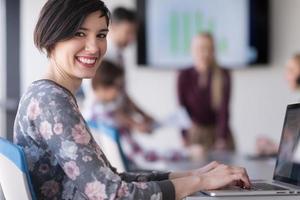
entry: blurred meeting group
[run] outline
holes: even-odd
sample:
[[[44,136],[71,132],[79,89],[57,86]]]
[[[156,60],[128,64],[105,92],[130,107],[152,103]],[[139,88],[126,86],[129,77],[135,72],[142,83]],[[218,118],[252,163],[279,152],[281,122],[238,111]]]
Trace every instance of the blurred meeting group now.
[[[178,30],[186,23],[192,23],[194,19],[199,26],[197,32],[190,26],[189,35],[189,45],[180,47],[188,49],[188,56],[184,53],[176,55],[182,59],[175,58],[173,62],[162,56],[168,53],[162,53],[159,58],[151,60],[151,47],[156,48],[155,42],[149,42],[150,39],[170,39],[162,42],[165,46],[172,45],[170,40],[176,38],[178,47],[187,36],[183,33],[173,33],[173,38],[148,36],[156,33],[149,29],[159,27],[155,25],[149,25],[145,23],[153,23],[148,15],[140,17],[143,11],[116,5],[112,13],[112,21],[108,38],[108,51],[94,79],[85,81],[77,94],[84,116],[92,128],[95,136],[101,132],[96,124],[107,125],[116,129],[126,159],[135,170],[145,166],[156,166],[155,164],[166,161],[191,160],[202,160],[212,152],[241,152],[250,157],[275,157],[278,149],[280,136],[280,128],[274,133],[269,132],[272,128],[261,129],[256,134],[253,129],[251,150],[236,149],[238,144],[247,146],[247,142],[238,142],[235,135],[240,134],[234,132],[231,124],[232,112],[232,88],[236,87],[232,77],[235,71],[252,70],[251,68],[264,68],[270,60],[270,28],[269,15],[270,3],[260,3],[253,3],[259,11],[252,11],[253,18],[261,18],[260,31],[248,27],[248,31],[259,32],[260,36],[248,34],[248,44],[244,47],[235,47],[236,43],[231,45],[229,39],[220,44],[220,37],[225,37],[226,33],[217,20],[204,23],[205,17],[214,16],[213,11],[200,19],[187,18],[191,21],[183,21],[177,16],[177,24],[170,28]],[[138,64],[142,63],[138,70],[157,70],[162,73],[166,70],[172,70],[175,74],[172,88],[174,95],[172,100],[176,107],[161,116],[150,109],[143,108],[144,102],[133,99],[143,99],[137,91],[131,90],[128,84],[135,85],[135,80],[140,81],[139,86],[151,101],[157,108],[166,107],[160,99],[164,99],[163,95],[157,97],[156,92],[161,85],[157,85],[156,79],[147,81],[153,87],[153,91],[147,90],[145,80],[139,80],[138,73],[130,75],[133,65],[130,61],[132,46],[137,46],[135,54]],[[300,67],[300,56],[295,50],[282,64],[284,71],[281,75],[287,90],[295,93],[299,87]],[[139,9],[144,2],[148,6],[147,13],[156,13],[151,10],[159,7],[160,11],[165,11],[158,2],[149,3],[145,1],[136,3]],[[170,18],[184,13],[185,9],[177,11],[175,1]],[[226,53],[222,52],[228,50],[228,56],[244,56],[244,60],[231,58],[226,59]],[[176,145],[171,145],[165,142],[166,137],[174,138]],[[252,94],[244,94],[248,99],[243,105],[247,108],[251,98],[261,98],[246,96]],[[246,113],[237,113],[237,118],[242,118]],[[289,103],[297,102],[298,99],[290,98]],[[160,29],[161,33],[167,34],[165,27]],[[240,48],[243,52],[238,52],[232,48]],[[240,140],[249,138],[243,135]],[[249,120],[249,125],[256,120]],[[146,66],[154,62],[154,66]],[[255,51],[255,57],[251,54]],[[218,59],[224,61],[224,65]],[[261,84],[266,84],[263,80]],[[231,52],[240,54],[235,55]],[[140,52],[146,51],[146,54]],[[286,104],[281,107],[285,108]]]
[[[233,0],[216,1],[206,0],[198,1],[188,0],[184,1],[176,0],[103,0],[111,12],[108,29],[104,31],[107,36],[107,50],[92,79],[84,79],[79,89],[75,91],[76,103],[85,121],[79,120],[79,124],[86,124],[93,137],[112,165],[122,172],[148,171],[152,170],[171,171],[173,163],[204,162],[211,154],[229,154],[240,155],[249,159],[274,159],[277,155],[285,110],[288,104],[299,103],[300,97],[300,29],[298,24],[300,1],[294,0],[268,0],[262,1],[242,0],[238,2]],[[29,0],[16,1],[0,0],[0,72],[3,83],[0,87],[0,136],[18,144],[23,144],[25,139],[18,132],[23,129],[22,107],[17,111],[20,99],[32,82],[40,77],[43,73],[53,47],[46,46],[46,57],[33,46],[43,49],[38,42],[37,29],[34,28],[39,18],[39,12],[47,1],[40,0],[33,3]],[[63,117],[70,112],[67,105],[65,111],[56,111]],[[36,118],[40,111],[36,108],[32,112],[32,118]],[[54,133],[63,128],[55,124]],[[83,57],[80,62],[93,62]],[[38,86],[43,84],[41,80],[33,83]],[[49,83],[49,92],[54,86]],[[30,91],[21,101],[25,101]],[[81,135],[77,139],[86,140]],[[40,96],[47,92],[41,90]],[[61,92],[54,88],[52,92]],[[53,122],[60,118],[55,116]]]

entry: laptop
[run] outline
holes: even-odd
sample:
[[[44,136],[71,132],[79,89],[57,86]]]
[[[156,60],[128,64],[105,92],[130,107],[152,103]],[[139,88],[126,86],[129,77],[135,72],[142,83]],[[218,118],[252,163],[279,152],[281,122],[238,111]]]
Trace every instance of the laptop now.
[[[292,104],[287,106],[283,127],[280,143],[279,151],[278,153],[272,181],[251,181],[253,187],[250,189],[245,189],[238,187],[232,186],[219,190],[201,191],[210,196],[244,196],[267,195],[300,195],[300,104]]]

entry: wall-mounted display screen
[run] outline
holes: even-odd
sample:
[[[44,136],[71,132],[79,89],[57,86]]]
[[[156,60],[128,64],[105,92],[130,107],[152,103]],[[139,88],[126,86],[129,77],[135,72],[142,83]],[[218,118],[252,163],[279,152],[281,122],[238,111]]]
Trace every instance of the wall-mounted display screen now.
[[[138,15],[140,22],[138,37],[138,64],[159,68],[181,68],[191,64],[192,60],[190,50],[191,39],[198,33],[203,32],[211,32],[215,39],[215,44],[218,62],[223,66],[231,68],[239,68],[247,66],[250,64],[266,64],[268,61],[268,48],[269,44],[268,39],[269,31],[268,22],[269,4],[267,0],[186,0],[137,0]]]

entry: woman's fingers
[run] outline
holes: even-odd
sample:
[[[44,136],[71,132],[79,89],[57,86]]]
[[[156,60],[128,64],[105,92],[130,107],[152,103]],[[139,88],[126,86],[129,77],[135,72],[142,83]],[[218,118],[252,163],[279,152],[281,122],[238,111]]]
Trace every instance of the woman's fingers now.
[[[251,186],[251,184],[247,173],[245,169],[240,167],[232,167],[227,165],[221,164],[219,164],[212,172],[216,170],[218,175],[221,176],[222,176],[223,182],[223,187],[234,184],[241,187],[250,188]]]
[[[230,185],[234,185],[246,188],[250,188],[251,184],[247,173],[245,168],[239,167],[234,167],[222,164],[220,164],[216,162],[212,162],[200,169],[205,170],[209,170],[205,173],[199,175],[204,178],[204,185],[203,185],[205,189],[217,189],[225,187]]]
[[[197,171],[196,169],[196,173],[199,175],[203,174],[204,173],[208,172],[214,169],[219,165],[221,165],[216,161],[212,161],[214,162],[211,162],[203,167],[198,169]]]
[[[231,175],[232,181],[242,181],[242,185],[239,184],[241,183],[238,183],[238,186],[241,186],[246,188],[250,188],[251,186],[251,185],[250,181],[248,177],[245,173],[237,172],[239,173],[234,173]]]
[[[207,170],[205,171],[209,171],[217,167],[219,164],[217,161],[214,161],[210,163],[203,167]]]
[[[239,167],[233,167],[233,172],[239,174],[241,174],[245,181],[244,182],[246,181],[247,183],[247,188],[248,186],[251,187],[251,184],[250,179],[247,172],[245,168]]]

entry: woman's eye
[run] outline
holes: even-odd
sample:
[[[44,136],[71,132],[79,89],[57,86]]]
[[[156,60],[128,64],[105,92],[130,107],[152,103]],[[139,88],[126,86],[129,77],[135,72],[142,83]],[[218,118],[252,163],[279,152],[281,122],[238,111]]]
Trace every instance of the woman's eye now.
[[[100,33],[102,34],[98,34],[97,37],[100,38],[106,38],[107,34]]]
[[[75,36],[80,37],[84,37],[85,34],[82,32],[77,32],[76,31]]]

